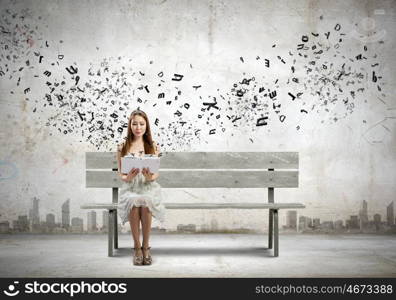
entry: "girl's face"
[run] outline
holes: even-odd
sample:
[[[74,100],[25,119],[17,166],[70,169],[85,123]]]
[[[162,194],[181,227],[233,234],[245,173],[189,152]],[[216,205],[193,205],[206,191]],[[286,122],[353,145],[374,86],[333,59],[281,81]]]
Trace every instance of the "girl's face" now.
[[[143,136],[146,130],[146,123],[145,119],[141,116],[139,115],[135,115],[131,120],[131,127],[133,134],[135,137],[139,137]]]

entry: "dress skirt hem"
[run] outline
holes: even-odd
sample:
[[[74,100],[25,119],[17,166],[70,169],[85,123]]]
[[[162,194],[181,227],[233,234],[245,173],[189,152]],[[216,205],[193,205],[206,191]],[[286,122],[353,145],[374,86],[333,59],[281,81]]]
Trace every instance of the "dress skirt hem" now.
[[[165,219],[165,208],[162,202],[161,186],[155,181],[151,182],[145,182],[143,175],[140,174],[132,180],[133,181],[128,183],[124,182],[120,190],[119,196],[118,213],[123,225],[127,222],[130,222],[128,217],[132,208],[134,207],[148,207],[153,217],[157,219],[160,223],[164,223]]]

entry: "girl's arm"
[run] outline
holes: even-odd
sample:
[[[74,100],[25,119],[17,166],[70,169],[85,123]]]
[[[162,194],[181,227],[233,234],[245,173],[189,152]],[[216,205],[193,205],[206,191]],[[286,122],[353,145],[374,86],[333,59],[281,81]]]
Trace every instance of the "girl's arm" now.
[[[155,153],[153,153],[157,156],[160,156],[158,155],[162,152],[161,151],[159,144],[158,144],[155,142],[154,141],[154,145]],[[152,181],[156,180],[159,176],[159,173],[153,173],[152,177],[151,178]]]

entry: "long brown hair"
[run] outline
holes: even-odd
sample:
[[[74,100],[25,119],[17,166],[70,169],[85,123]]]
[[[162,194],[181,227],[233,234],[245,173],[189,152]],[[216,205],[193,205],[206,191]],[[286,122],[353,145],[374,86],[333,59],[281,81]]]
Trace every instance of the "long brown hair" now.
[[[146,130],[143,136],[145,154],[153,154],[155,153],[154,144],[152,139],[150,126],[148,118],[146,114],[146,113],[139,109],[132,111],[129,118],[128,123],[127,136],[125,141],[122,145],[121,152],[121,157],[125,156],[129,150],[132,144],[132,141],[134,136],[131,127],[131,121],[134,116],[138,115],[144,118],[146,122]]]

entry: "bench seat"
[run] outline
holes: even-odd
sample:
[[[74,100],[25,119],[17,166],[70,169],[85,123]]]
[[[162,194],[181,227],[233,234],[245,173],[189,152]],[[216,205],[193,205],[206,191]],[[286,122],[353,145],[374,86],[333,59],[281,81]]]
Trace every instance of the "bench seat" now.
[[[296,209],[305,208],[305,205],[298,203],[164,203],[165,209],[227,209],[231,208],[242,209]],[[81,206],[82,209],[117,209],[117,203],[89,203]]]

